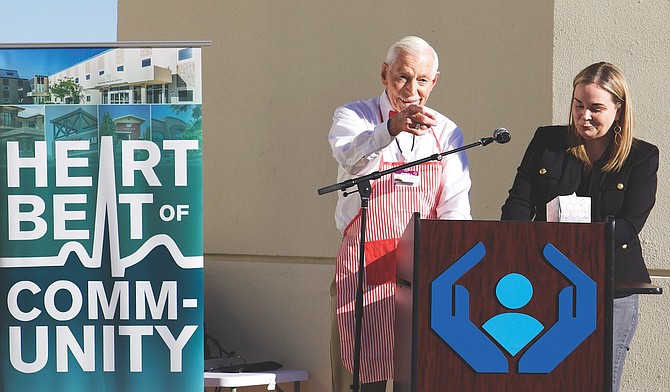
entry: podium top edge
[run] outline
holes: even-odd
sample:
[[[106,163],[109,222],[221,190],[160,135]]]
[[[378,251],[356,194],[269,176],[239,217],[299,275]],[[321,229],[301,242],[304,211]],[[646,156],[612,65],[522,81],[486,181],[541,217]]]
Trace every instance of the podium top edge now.
[[[60,43],[0,43],[0,49],[6,48],[19,49],[42,48],[130,48],[163,47],[198,47],[211,46],[213,41],[207,40],[202,40],[198,41],[127,41],[105,42],[82,42]]]

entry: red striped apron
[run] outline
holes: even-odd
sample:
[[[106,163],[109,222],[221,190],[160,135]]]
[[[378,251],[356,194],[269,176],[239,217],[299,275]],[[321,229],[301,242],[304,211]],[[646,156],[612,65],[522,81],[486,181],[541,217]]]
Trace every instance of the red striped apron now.
[[[438,162],[428,162],[408,169],[417,172],[420,183],[416,186],[394,186],[395,173],[380,178],[372,183],[372,192],[368,204],[365,252],[365,273],[364,304],[359,378],[361,383],[393,379],[393,352],[395,307],[394,303],[395,283],[395,250],[400,237],[414,212],[420,212],[422,218],[437,219],[436,206],[440,190],[442,164]],[[355,297],[359,256],[361,212],[347,226],[338,254],[336,267],[337,309],[343,363],[347,369],[353,373],[353,353],[355,333]],[[403,162],[381,162],[379,171],[403,164]],[[436,139],[438,151],[440,147]]]

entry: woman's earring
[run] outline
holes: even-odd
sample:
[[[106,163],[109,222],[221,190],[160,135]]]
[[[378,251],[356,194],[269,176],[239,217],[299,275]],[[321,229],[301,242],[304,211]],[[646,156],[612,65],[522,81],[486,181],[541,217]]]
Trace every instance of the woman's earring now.
[[[616,124],[613,130],[614,130],[615,136],[615,141],[618,145],[622,137],[621,136],[622,128],[618,123],[614,123]]]

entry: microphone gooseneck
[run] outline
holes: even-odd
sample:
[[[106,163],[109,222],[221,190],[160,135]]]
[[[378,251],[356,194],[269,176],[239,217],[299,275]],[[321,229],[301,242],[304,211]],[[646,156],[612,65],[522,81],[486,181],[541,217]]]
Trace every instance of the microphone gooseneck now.
[[[431,161],[440,161],[443,156],[460,152],[467,149],[477,146],[487,146],[495,141],[502,144],[511,141],[511,134],[504,128],[496,128],[493,133],[492,137],[487,137],[479,139],[479,141],[465,145],[440,153],[438,153],[382,171],[376,171],[366,175],[357,178],[353,178],[321,188],[316,191],[321,195],[336,191],[342,191],[345,197],[352,193],[359,192],[368,192],[371,180],[374,180],[386,175],[415,166],[419,164]],[[349,188],[357,185],[359,191],[348,192],[344,192]]]

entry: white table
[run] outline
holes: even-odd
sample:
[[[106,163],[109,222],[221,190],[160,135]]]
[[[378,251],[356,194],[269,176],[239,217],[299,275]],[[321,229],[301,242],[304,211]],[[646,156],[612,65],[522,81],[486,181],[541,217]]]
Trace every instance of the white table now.
[[[300,392],[300,382],[308,379],[308,372],[305,370],[280,370],[251,373],[243,373],[204,372],[204,387],[220,387],[230,388],[231,392],[236,392],[238,388],[243,387],[267,385],[267,390],[276,390],[277,384],[287,382],[293,382],[293,388],[295,392]]]

